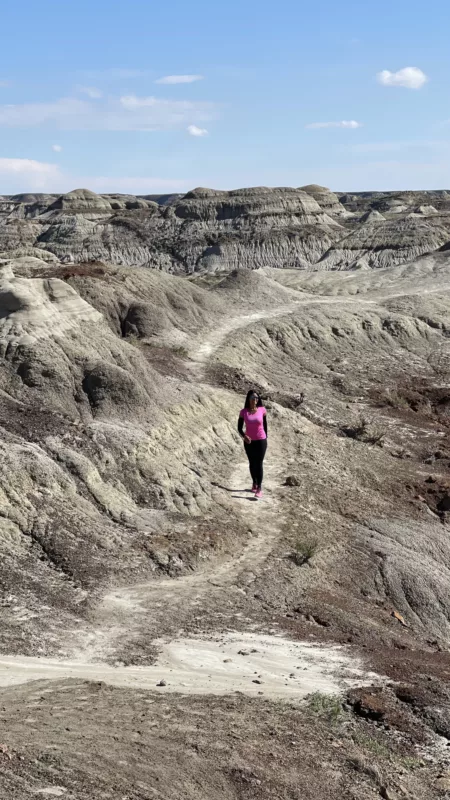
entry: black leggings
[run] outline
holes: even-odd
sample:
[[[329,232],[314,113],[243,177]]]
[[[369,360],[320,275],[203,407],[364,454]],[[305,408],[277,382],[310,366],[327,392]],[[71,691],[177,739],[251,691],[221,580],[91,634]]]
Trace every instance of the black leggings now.
[[[267,439],[263,439],[259,440],[253,440],[250,444],[244,443],[244,447],[249,461],[250,472],[254,485],[261,487],[263,478],[263,461],[266,453],[267,445]]]

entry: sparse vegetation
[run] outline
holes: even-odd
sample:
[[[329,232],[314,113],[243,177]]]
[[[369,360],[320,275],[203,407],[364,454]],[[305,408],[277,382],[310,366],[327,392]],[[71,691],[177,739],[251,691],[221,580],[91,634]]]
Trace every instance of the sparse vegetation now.
[[[392,755],[391,750],[383,743],[376,738],[363,733],[355,731],[352,737],[354,742],[365,751],[376,757],[386,759],[391,759]]]
[[[406,448],[402,447],[397,450],[398,451],[393,451],[391,454],[392,456],[401,460],[410,458],[411,456],[412,455],[408,452]]]
[[[344,712],[341,699],[339,695],[330,695],[320,692],[316,692],[308,696],[307,701],[308,708],[319,716],[324,718],[333,724],[337,723],[343,716]]]
[[[344,435],[348,437],[367,444],[383,446],[383,440],[385,433],[370,420],[362,416],[353,425],[349,426],[344,426],[340,429]]]
[[[124,337],[126,342],[136,347],[138,347],[142,346],[143,342],[141,338],[136,334],[134,332],[130,332]]]
[[[383,778],[380,769],[372,763],[372,757],[368,758],[358,753],[352,756],[348,759],[348,763],[357,771],[367,776],[379,787],[382,785]]]
[[[402,758],[402,763],[405,768],[409,770],[413,770],[421,766],[423,763],[421,760],[415,757],[411,756],[406,756]]]
[[[318,547],[318,540],[315,538],[300,539],[300,538],[296,540],[291,556],[292,561],[298,566],[301,566],[310,561],[317,551]]]
[[[392,389],[385,389],[380,397],[380,403],[383,405],[387,405],[395,408],[407,410],[410,406],[405,396],[402,395],[400,391],[396,388]]]
[[[446,425],[448,421],[448,410],[450,403],[450,393],[448,385],[448,377],[450,370],[446,372],[443,367],[441,374],[436,367],[435,373],[440,377],[438,383],[432,379],[413,375],[408,377],[401,375],[397,380],[395,388],[373,389],[370,393],[371,401],[379,408],[390,408],[398,412],[413,412],[421,416],[425,419],[436,419],[440,425]],[[435,357],[439,363],[439,352]]]
[[[345,377],[338,375],[334,375],[331,380],[332,387],[342,394],[345,395],[352,395],[352,388],[349,380]]]
[[[178,345],[172,348],[172,352],[176,355],[181,358],[187,358],[188,356],[188,350],[185,346],[181,345]]]
[[[341,428],[344,434],[350,438],[353,438],[359,440],[363,440],[367,432],[368,425],[367,420],[363,417],[361,417],[358,422],[355,423],[351,426]]]

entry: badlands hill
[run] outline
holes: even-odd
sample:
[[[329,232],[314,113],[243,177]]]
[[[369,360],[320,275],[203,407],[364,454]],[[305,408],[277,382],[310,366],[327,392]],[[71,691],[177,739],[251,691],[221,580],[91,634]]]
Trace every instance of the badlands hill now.
[[[450,213],[446,193],[336,195],[316,185],[300,189],[255,189],[224,193],[199,188],[185,196],[140,198],[75,192],[62,196],[24,195],[2,199],[0,286],[0,796],[6,800],[53,796],[76,800],[266,800],[439,800],[450,788],[448,753],[450,738]],[[251,385],[261,391],[270,421],[263,501],[252,500],[245,456],[235,427],[243,396]]]
[[[48,254],[46,261],[53,256],[71,262],[98,260],[123,266],[144,266],[178,274],[241,268],[252,269],[264,267],[325,270],[386,267],[408,262],[423,254],[436,251],[450,241],[450,192],[365,193],[358,195],[338,195],[323,187],[310,185],[300,189],[260,187],[228,191],[198,188],[186,194],[137,197],[126,195],[99,195],[80,189],[61,196],[23,194],[0,198],[0,253],[15,251],[19,254],[30,254],[35,248]]]

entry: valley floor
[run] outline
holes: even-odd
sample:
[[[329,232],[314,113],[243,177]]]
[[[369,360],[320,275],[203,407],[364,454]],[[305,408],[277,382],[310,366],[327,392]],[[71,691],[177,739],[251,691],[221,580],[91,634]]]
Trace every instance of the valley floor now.
[[[333,800],[399,799],[431,800],[450,790],[447,752],[450,741],[450,583],[450,546],[446,504],[450,458],[450,429],[447,358],[450,263],[425,262],[420,269],[316,275],[291,271],[254,275],[233,306],[233,284],[224,290],[225,305],[234,309],[182,340],[162,359],[163,335],[151,345],[145,338],[138,349],[172,392],[147,445],[166,482],[157,476],[167,507],[148,511],[144,502],[134,504],[132,520],[123,517],[130,486],[115,481],[93,454],[87,473],[77,465],[88,451],[82,430],[45,446],[65,465],[78,435],[81,459],[70,463],[81,497],[93,496],[117,529],[125,521],[139,553],[151,526],[150,566],[138,565],[130,577],[120,571],[94,583],[68,577],[77,600],[58,620],[51,598],[42,619],[29,589],[17,600],[5,598],[5,631],[0,660],[0,790],[5,800],[54,795],[72,800],[228,799]],[[268,399],[269,441],[263,501],[250,495],[246,461],[234,431],[243,393],[252,384]],[[106,416],[94,432],[108,435]],[[220,298],[220,283],[209,291]]]

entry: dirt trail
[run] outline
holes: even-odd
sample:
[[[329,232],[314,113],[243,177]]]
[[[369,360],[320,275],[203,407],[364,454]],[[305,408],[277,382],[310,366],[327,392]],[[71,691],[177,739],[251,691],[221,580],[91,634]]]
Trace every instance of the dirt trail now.
[[[300,297],[290,303],[270,309],[239,315],[228,320],[209,332],[207,338],[193,342],[189,349],[190,360],[188,367],[192,374],[200,381],[204,378],[204,366],[220,347],[229,335],[241,329],[245,329],[253,323],[295,313],[300,307],[315,305],[332,305],[336,304],[372,306],[387,300],[408,296],[430,294],[434,294],[450,290],[450,284],[443,285],[430,288],[386,293],[379,289],[367,290],[367,294],[372,294],[370,298],[359,295],[330,295],[320,296],[312,294],[307,295],[302,292]]]
[[[253,322],[260,321],[264,319],[270,319],[294,312],[299,304],[303,304],[303,300],[299,300],[291,303],[283,305],[271,310],[267,310],[259,311],[233,317],[212,331],[210,333],[206,341],[194,348],[191,353],[191,358],[194,363],[198,365],[203,365],[213,354],[220,346],[229,335],[239,329],[247,327]]]
[[[247,459],[240,461],[229,478],[227,491],[235,502],[240,517],[244,519],[252,533],[251,541],[232,558],[209,564],[195,574],[157,580],[114,589],[104,595],[96,610],[95,628],[86,634],[83,645],[73,653],[73,659],[79,664],[91,664],[114,660],[118,644],[141,633],[147,617],[151,615],[153,627],[158,627],[158,619],[164,620],[168,615],[173,616],[199,606],[207,593],[210,601],[224,592],[224,588],[242,582],[242,577],[247,571],[253,573],[264,561],[272,550],[274,542],[280,534],[283,520],[277,497],[285,464],[275,436],[270,441],[269,457],[265,466],[264,499],[258,502],[248,490],[250,483]],[[199,382],[203,380],[206,364],[230,333],[246,327],[254,321],[283,315],[295,311],[299,303],[292,303],[270,311],[256,312],[231,319],[213,331],[191,355],[191,368]]]
[[[133,688],[157,689],[162,692],[179,692],[185,694],[227,694],[238,691],[250,695],[263,695],[273,698],[300,699],[315,691],[333,694],[358,683],[377,681],[377,676],[365,673],[360,662],[343,648],[293,642],[282,638],[255,634],[237,634],[231,633],[207,639],[199,637],[158,643],[160,649],[157,664],[146,667],[123,667],[39,658],[0,657],[0,686],[9,686],[34,680],[51,680],[73,678],[104,682],[114,686]]]
[[[246,488],[250,482],[247,462],[239,462],[229,481],[230,495],[238,505],[240,516],[244,518],[253,535],[250,541],[236,556],[218,563],[212,562],[199,572],[177,578],[167,578],[115,589],[105,595],[96,612],[98,629],[89,635],[85,646],[75,654],[75,660],[90,663],[113,658],[117,642],[122,639],[125,632],[128,637],[141,630],[147,615],[151,615],[153,623],[160,617],[162,621],[168,614],[173,615],[201,605],[202,599],[208,594],[209,603],[222,594],[224,589],[242,581],[242,577],[248,572],[254,578],[254,570],[261,566],[270,553],[274,542],[280,534],[283,519],[277,498],[277,492],[282,472],[282,461],[278,460],[276,446],[273,455],[271,442],[271,458],[265,469],[264,499],[258,502]]]
[[[165,615],[169,606],[172,615],[177,608],[199,605],[206,592],[210,596],[235,582],[240,575],[250,569],[254,569],[264,561],[271,552],[274,541],[279,535],[283,519],[277,498],[277,493],[283,468],[282,456],[274,436],[270,443],[270,456],[265,467],[264,500],[258,501],[245,489],[250,483],[247,460],[239,462],[229,478],[230,495],[235,500],[240,516],[244,518],[254,535],[248,545],[232,559],[208,565],[202,571],[175,579],[169,578],[116,589],[105,595],[97,611],[101,626],[90,638],[86,647],[77,655],[81,660],[95,661],[110,657],[114,651],[114,643],[126,631],[130,632],[142,624],[141,615]],[[191,351],[190,367],[200,382],[203,378],[206,364],[230,334],[259,320],[281,316],[295,311],[299,304],[295,302],[269,311],[259,311],[230,319],[210,333],[207,339]]]
[[[96,612],[96,629],[87,636],[83,647],[69,660],[11,657],[0,657],[0,686],[43,678],[82,677],[124,686],[154,687],[162,668],[171,676],[169,690],[200,693],[206,692],[223,693],[235,691],[258,692],[260,686],[248,678],[247,669],[237,669],[233,661],[236,639],[223,639],[220,646],[212,638],[188,640],[183,639],[160,643],[162,649],[157,664],[151,667],[112,667],[103,662],[114,657],[117,642],[131,636],[143,626],[149,614],[153,620],[181,609],[200,605],[205,593],[211,596],[238,582],[239,577],[260,567],[273,549],[273,543],[280,535],[283,519],[277,496],[284,465],[275,437],[271,437],[265,480],[265,497],[257,502],[245,488],[249,483],[247,461],[242,459],[230,477],[231,496],[253,535],[248,545],[234,558],[210,565],[200,572],[176,579],[170,578],[113,590],[105,595]],[[266,692],[272,696],[303,696],[313,691],[338,691],[350,663],[350,659],[335,648],[315,648],[309,644],[295,644],[272,637],[263,637],[265,642],[260,647],[272,664],[271,678],[266,677]],[[230,319],[213,331],[202,342],[192,346],[190,368],[198,381],[204,380],[205,365],[230,334],[255,322],[294,313],[300,306],[343,303],[374,304],[375,299],[310,296],[272,310],[258,311]],[[234,648],[229,661],[217,663],[217,653],[221,646]],[[302,672],[302,682],[284,684],[285,673],[294,673],[297,666]],[[239,634],[241,647],[253,649],[252,634]],[[253,674],[264,669],[258,658],[252,658]],[[302,667],[296,662],[302,649],[309,655]],[[364,674],[358,664],[352,678],[357,674],[360,684]],[[203,661],[208,666],[205,680]]]

